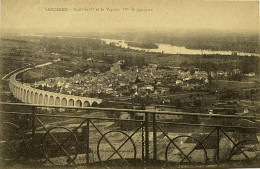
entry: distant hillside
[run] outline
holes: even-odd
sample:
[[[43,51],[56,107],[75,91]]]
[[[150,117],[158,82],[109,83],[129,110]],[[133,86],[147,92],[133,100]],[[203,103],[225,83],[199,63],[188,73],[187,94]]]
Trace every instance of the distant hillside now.
[[[260,50],[259,33],[257,32],[230,32],[211,30],[195,30],[191,31],[179,30],[172,30],[170,31],[165,31],[143,32],[121,32],[115,34],[111,33],[102,34],[102,33],[93,34],[88,36],[107,38],[114,39],[119,39],[131,41],[135,41],[144,42],[142,41],[153,43],[163,43],[170,44],[174,46],[184,46],[190,49],[196,49],[230,51],[237,51],[249,53],[256,53],[260,54]]]

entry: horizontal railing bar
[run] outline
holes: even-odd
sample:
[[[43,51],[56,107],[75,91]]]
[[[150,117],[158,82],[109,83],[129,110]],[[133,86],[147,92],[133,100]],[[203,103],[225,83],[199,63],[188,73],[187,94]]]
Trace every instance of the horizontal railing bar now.
[[[234,110],[233,106],[232,108],[224,107],[226,108],[212,108],[215,110]]]
[[[259,120],[260,118],[260,117],[244,116],[228,115],[212,114],[194,113],[179,112],[161,111],[140,110],[126,109],[108,108],[87,107],[82,107],[64,106],[57,106],[53,105],[53,106],[48,105],[30,104],[16,103],[12,103],[0,102],[0,105],[4,105],[23,106],[39,107],[48,108],[63,108],[70,109],[89,110],[96,110],[107,111],[126,112],[144,113],[157,114],[162,114],[175,115],[194,116],[206,117],[227,118],[242,118],[246,119]]]
[[[212,127],[210,128],[217,127],[229,128],[233,128],[248,129],[260,129],[260,127],[246,127],[236,126],[232,126],[216,125],[205,125],[199,124],[183,123],[176,123],[168,122],[156,121],[156,123],[160,124],[164,124],[179,125],[183,125],[192,126],[207,127]],[[148,123],[153,123],[151,122],[150,122]]]
[[[126,119],[110,118],[105,118],[89,117],[76,116],[64,115],[57,115],[41,114],[33,114],[36,116],[51,117],[69,118],[83,119],[96,120],[107,120],[120,121],[124,121],[139,122],[143,122],[143,120],[134,120]],[[32,113],[28,113],[12,112],[6,112],[0,111],[0,113],[5,114],[9,114],[24,115],[33,115]]]
[[[116,121],[121,121],[138,122],[144,122],[144,120],[136,120],[126,119],[110,118],[106,118],[88,117],[77,116],[65,115],[58,115],[40,114],[34,114],[37,116],[48,117],[52,117],[69,118],[81,119],[98,120]],[[194,126],[205,127],[209,127],[211,128],[216,127],[231,128],[248,129],[260,129],[260,127],[249,127],[233,126],[215,125],[204,125],[200,124],[182,123],[166,122],[162,121],[156,121],[156,123],[161,124],[179,125]],[[0,111],[0,113],[4,114],[8,114],[25,115],[33,115],[32,113],[28,113],[12,112],[6,112]],[[149,123],[153,123],[152,121],[148,121]]]

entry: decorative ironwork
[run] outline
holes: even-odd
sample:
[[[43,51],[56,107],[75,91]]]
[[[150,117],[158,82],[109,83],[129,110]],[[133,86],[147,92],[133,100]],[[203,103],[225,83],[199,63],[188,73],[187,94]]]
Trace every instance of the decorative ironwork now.
[[[1,145],[0,149],[1,153],[1,158],[5,161],[10,161],[10,162],[18,159],[22,153],[22,148],[25,147],[24,136],[24,134],[16,124],[9,122],[4,122],[1,126],[2,128],[0,138]]]
[[[46,158],[50,163],[55,164],[64,164],[64,163],[60,157],[56,162],[53,158],[52,160],[53,155],[55,156],[53,157],[60,156],[64,156],[64,155],[68,158],[65,158],[67,163],[69,164],[73,162],[76,158],[78,154],[79,145],[78,140],[75,134],[70,130],[64,127],[53,127],[46,132],[43,138],[43,142],[42,147],[43,145],[43,151]],[[62,133],[70,134],[64,139],[59,141],[59,137],[55,137],[55,133],[63,131],[65,130],[66,131]],[[58,145],[58,149],[57,147],[56,145]],[[50,136],[50,138],[47,137]],[[54,144],[53,142],[54,140]],[[60,151],[61,149],[61,153]]]
[[[182,135],[184,136],[180,136],[173,138],[175,139],[170,139],[169,145],[168,143],[165,153],[166,164],[169,160],[168,155],[170,145],[174,145],[174,146],[180,153],[181,154],[177,154],[182,157],[180,163],[183,163],[187,159],[190,164],[194,165],[195,162],[192,162],[191,156],[190,158],[189,156],[200,146],[201,146],[203,150],[201,151],[204,151],[202,155],[200,153],[200,156],[198,157],[203,158],[204,156],[204,160],[201,160],[203,161],[199,163],[204,163],[204,165],[207,161],[207,152],[205,148],[201,142],[197,139],[193,137],[189,136],[188,136]],[[185,146],[182,145],[184,145],[187,138],[192,139],[194,142],[195,140],[195,146],[187,153],[185,153],[183,149],[184,149]],[[178,139],[182,139],[185,140],[184,141],[180,140],[177,144]],[[176,145],[179,143],[181,145]],[[183,139],[184,137],[186,139]],[[185,156],[183,157],[181,156]]]
[[[133,152],[133,157],[132,159],[136,160],[136,147],[134,141],[133,142],[132,137],[137,131],[136,131],[130,136],[125,133],[126,132],[120,131],[109,131],[102,135],[103,136],[99,139],[97,147],[97,153],[98,157],[101,162],[107,162],[109,160],[116,154],[125,162],[127,166],[131,165],[129,163],[123,156],[119,151],[128,141],[130,141],[133,147],[133,151],[127,151],[127,153],[129,153]],[[114,148],[117,147],[113,145],[105,136],[113,133],[119,133],[123,135],[127,138],[118,148]],[[101,155],[100,149],[102,140],[105,140],[113,150],[111,156],[110,154],[106,160],[102,160]],[[141,128],[139,126],[138,130]]]
[[[0,112],[1,116],[5,115],[26,116],[30,117],[31,121],[31,134],[26,133],[26,140],[25,133],[21,131],[18,125],[10,122],[6,122],[2,123],[1,140],[1,150],[8,150],[9,154],[1,155],[7,161],[13,161],[25,155],[23,148],[36,149],[41,145],[43,157],[52,164],[59,164],[61,161],[55,161],[56,157],[62,157],[66,160],[61,164],[72,164],[77,167],[77,157],[84,152],[87,165],[96,161],[90,159],[90,155],[95,158],[93,146],[96,146],[97,162],[101,163],[106,166],[118,156],[117,160],[128,166],[133,165],[133,161],[144,162],[144,164],[151,162],[159,162],[159,151],[165,153],[164,165],[172,164],[173,161],[176,165],[183,164],[195,165],[199,163],[201,165],[207,165],[209,161],[208,155],[207,142],[214,137],[213,141],[216,158],[216,163],[220,162],[220,145],[222,137],[229,140],[233,146],[230,151],[230,156],[227,160],[251,160],[259,158],[259,145],[257,140],[243,140],[237,141],[229,135],[226,129],[239,130],[253,130],[258,132],[259,127],[226,126],[165,122],[156,119],[156,114],[178,115],[199,116],[197,114],[174,112],[158,112],[154,111],[138,110],[106,108],[97,108],[89,107],[83,108],[60,106],[54,106],[36,105],[12,103],[0,103],[9,106],[24,106],[31,107],[32,113],[11,112],[5,111]],[[47,114],[37,113],[37,107],[73,109],[92,111],[107,111],[124,112],[141,113],[145,116],[143,120],[138,120],[110,118],[101,118],[71,115]],[[173,137],[163,129],[161,124],[168,125],[176,125],[200,127],[206,127],[213,130],[207,130],[202,137],[178,134]],[[136,123],[135,128],[130,130],[131,132],[113,129],[105,131],[97,125],[96,121],[100,122],[104,121]],[[70,128],[63,126],[57,127],[44,124],[41,118],[58,118],[81,119],[80,123]],[[252,117],[242,116],[212,115],[211,118],[227,118],[238,119],[242,118],[252,120]],[[38,131],[40,127],[44,130],[41,144],[37,141]],[[104,142],[111,150],[104,158],[104,149],[101,148]],[[165,151],[158,147],[162,142],[162,138],[167,138]],[[97,132],[100,136],[95,143],[92,139],[92,132]],[[111,139],[114,134],[121,138],[120,143],[116,142]],[[142,150],[138,157],[137,152],[138,147]],[[121,151],[127,146],[127,153]],[[205,117],[208,117],[209,115],[198,114]],[[36,151],[27,151],[34,154]],[[195,156],[201,159],[195,159],[194,156]],[[139,136],[139,140],[134,140]],[[161,131],[162,135],[157,134]],[[31,153],[30,157],[35,156]],[[82,132],[78,133],[81,128]],[[135,137],[139,131],[139,135]]]
[[[258,158],[259,154],[257,151],[257,140],[244,140],[239,142],[234,146],[233,145],[232,151],[231,149],[229,160],[233,160],[242,161],[245,157],[248,160],[253,160]],[[241,153],[242,152],[244,153]]]

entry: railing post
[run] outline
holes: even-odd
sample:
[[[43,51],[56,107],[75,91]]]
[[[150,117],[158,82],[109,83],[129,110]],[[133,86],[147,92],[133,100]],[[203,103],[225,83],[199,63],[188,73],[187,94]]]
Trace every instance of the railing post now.
[[[149,126],[149,122],[148,124],[149,121],[148,114],[146,111],[145,116],[145,161],[148,162],[149,160],[149,127],[148,129]]]
[[[218,126],[217,128],[217,149],[216,156],[217,162],[219,162],[220,156],[219,146],[220,142],[220,137],[219,130],[220,130]]]
[[[144,126],[142,126],[141,129],[142,143],[142,160],[145,161],[144,150],[145,149],[144,146],[145,146],[144,141]],[[143,125],[143,124],[142,123],[142,125]]]
[[[155,162],[157,159],[157,139],[156,124],[156,114],[153,114],[153,158]]]
[[[31,147],[29,152],[27,155],[30,156],[34,157],[35,151],[35,139],[36,125],[35,126],[36,118],[36,107],[33,106],[32,109],[32,118],[31,116],[32,120],[31,126],[32,130],[32,134],[31,138],[32,138],[30,146]]]
[[[89,162],[89,152],[90,154],[89,149],[89,119],[87,119],[86,134],[85,138],[86,136],[86,147],[87,145],[86,150],[86,163],[88,166]]]
[[[32,109],[32,127],[31,125],[32,129],[32,145],[34,148],[35,140],[35,134],[36,128],[35,123],[36,119],[36,115],[35,110],[36,112],[36,107],[33,106]]]

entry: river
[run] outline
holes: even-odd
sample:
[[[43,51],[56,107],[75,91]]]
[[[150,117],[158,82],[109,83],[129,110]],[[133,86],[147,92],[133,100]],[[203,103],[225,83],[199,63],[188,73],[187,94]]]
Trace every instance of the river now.
[[[150,49],[135,47],[129,46],[124,40],[108,39],[100,39],[102,40],[107,44],[115,43],[116,46],[124,48],[127,48],[140,51],[150,52],[163,53],[161,52],[168,54],[180,54],[199,55],[204,55],[202,54],[211,55],[215,54],[224,55],[232,55],[233,51],[220,51],[208,50],[192,49],[188,49],[183,46],[173,46],[170,44],[166,44],[156,43],[156,46],[157,44],[159,48],[157,49]],[[250,56],[252,55],[260,57],[260,54],[252,53],[248,53],[240,52],[236,51],[238,56]]]

